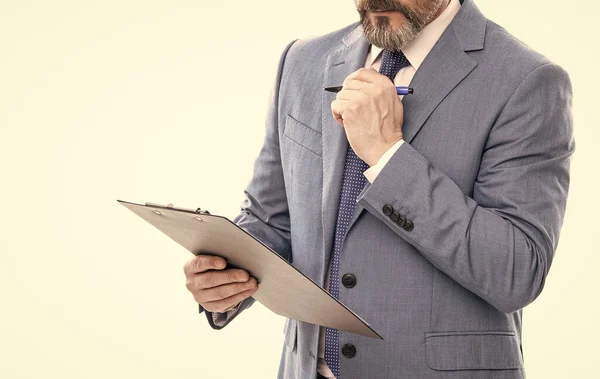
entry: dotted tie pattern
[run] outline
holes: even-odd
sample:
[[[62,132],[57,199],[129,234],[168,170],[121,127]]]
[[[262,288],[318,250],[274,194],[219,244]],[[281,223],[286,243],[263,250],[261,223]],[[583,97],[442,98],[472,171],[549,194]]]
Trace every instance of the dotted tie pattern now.
[[[379,72],[383,75],[387,76],[393,82],[395,77],[399,70],[405,67],[410,66],[410,63],[402,51],[397,51],[383,50],[382,55],[382,61],[381,66]]]
[[[339,299],[339,285],[340,281],[339,266],[339,257],[347,227],[356,207],[356,199],[366,184],[366,179],[363,173],[370,167],[357,156],[349,145],[348,145],[343,175],[340,200],[335,231],[333,251],[330,266],[330,278],[329,291],[332,296]],[[339,330],[326,327],[325,344],[325,359],[336,379],[341,379],[340,374],[339,345]],[[382,55],[382,64],[379,72],[393,80],[399,69],[411,65],[402,52],[383,50]]]

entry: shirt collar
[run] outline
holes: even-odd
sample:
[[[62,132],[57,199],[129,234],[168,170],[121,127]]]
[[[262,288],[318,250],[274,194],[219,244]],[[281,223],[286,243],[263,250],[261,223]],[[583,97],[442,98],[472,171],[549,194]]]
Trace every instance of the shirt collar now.
[[[461,5],[459,0],[450,0],[449,4],[443,12],[434,20],[423,28],[414,40],[406,47],[402,51],[416,72],[435,44],[439,39],[445,30],[459,10]],[[383,49],[372,44],[366,67],[370,67],[376,60],[383,50]]]

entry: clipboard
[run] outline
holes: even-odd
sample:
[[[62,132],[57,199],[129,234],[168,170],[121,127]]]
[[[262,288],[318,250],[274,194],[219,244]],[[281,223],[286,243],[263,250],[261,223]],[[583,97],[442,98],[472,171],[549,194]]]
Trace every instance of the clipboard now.
[[[195,255],[203,253],[220,256],[227,260],[231,265],[245,270],[259,282],[259,289],[252,297],[273,312],[281,316],[378,339],[384,340],[369,324],[292,265],[277,253],[225,217],[211,214],[207,210],[175,207],[171,204],[166,206],[152,203],[140,204],[117,200],[121,204],[158,229]]]

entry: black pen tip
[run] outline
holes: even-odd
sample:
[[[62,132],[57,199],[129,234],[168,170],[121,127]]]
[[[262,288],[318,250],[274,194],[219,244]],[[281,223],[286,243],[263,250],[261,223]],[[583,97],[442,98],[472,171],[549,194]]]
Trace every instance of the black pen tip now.
[[[325,87],[324,90],[330,92],[340,92],[343,87],[341,86],[334,86],[332,87]]]

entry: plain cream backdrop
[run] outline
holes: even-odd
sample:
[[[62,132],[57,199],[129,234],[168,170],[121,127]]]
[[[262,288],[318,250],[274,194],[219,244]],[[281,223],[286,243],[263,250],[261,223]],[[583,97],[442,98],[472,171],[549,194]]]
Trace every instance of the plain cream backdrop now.
[[[253,1],[54,0],[0,0],[0,228],[0,378],[275,378],[283,339],[283,320],[258,304],[222,331],[212,331],[184,286],[183,265],[192,255],[115,201],[172,203],[185,207],[202,207],[229,217],[236,216],[263,138],[268,96],[281,52],[292,39],[328,33],[358,20],[353,0]],[[598,114],[598,7],[596,1],[518,0],[477,0],[486,15],[565,68],[573,80],[576,148],[567,213],[556,258],[542,296],[524,311],[524,350],[528,378],[592,378],[597,372],[600,309],[598,305],[598,215],[600,211],[597,200],[600,128]]]

